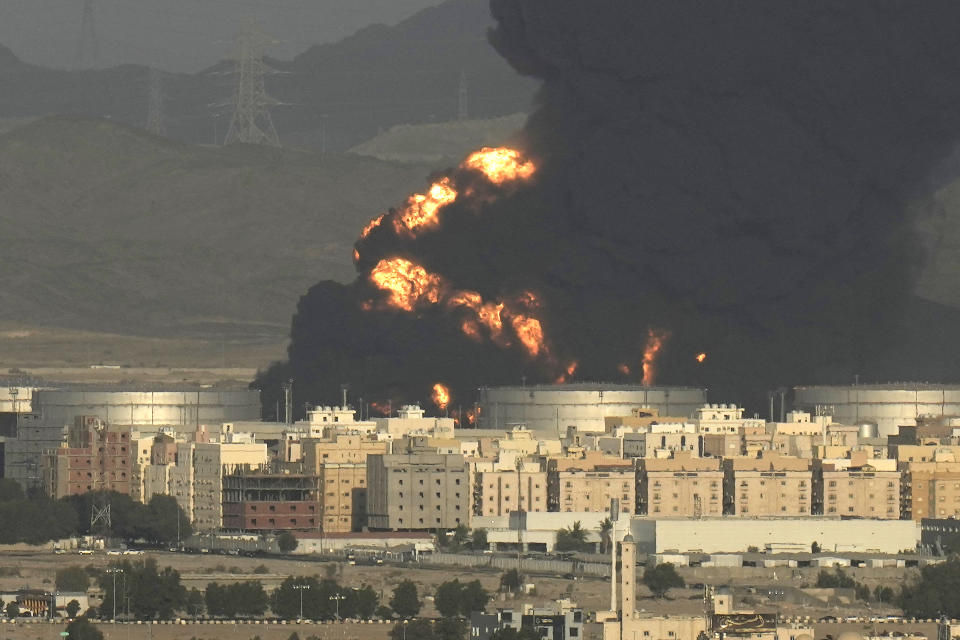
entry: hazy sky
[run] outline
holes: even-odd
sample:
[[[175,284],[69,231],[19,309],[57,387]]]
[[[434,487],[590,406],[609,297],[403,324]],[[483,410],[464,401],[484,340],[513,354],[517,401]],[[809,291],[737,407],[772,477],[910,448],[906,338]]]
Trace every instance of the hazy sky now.
[[[232,38],[241,24],[251,17],[260,20],[264,30],[281,42],[270,50],[279,58],[290,58],[314,44],[337,40],[373,23],[393,24],[426,7],[439,4],[442,0],[94,0],[95,24],[99,46],[98,67],[128,62],[145,63],[176,71],[197,71],[230,54]],[[83,0],[0,0],[0,42],[28,62],[60,68],[71,68],[78,53]]]

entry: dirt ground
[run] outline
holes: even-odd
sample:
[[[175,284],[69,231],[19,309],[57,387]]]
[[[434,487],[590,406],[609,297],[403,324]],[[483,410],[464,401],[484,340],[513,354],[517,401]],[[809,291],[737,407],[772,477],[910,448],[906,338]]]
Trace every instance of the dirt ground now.
[[[297,623],[281,624],[230,623],[224,624],[126,624],[99,623],[98,627],[104,635],[105,640],[250,640],[258,636],[261,640],[286,640],[295,632],[301,640],[314,636],[323,640],[380,640],[388,637],[392,624],[380,623],[372,624],[338,623],[318,624]],[[14,623],[0,623],[0,640],[61,640],[59,633],[64,630],[66,624],[41,622],[33,623],[22,622]]]

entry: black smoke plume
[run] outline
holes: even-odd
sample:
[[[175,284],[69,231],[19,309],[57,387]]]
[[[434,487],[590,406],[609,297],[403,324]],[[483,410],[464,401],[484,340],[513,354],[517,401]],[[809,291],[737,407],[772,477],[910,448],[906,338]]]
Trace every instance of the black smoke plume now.
[[[472,406],[477,386],[553,381],[565,362],[577,360],[576,380],[637,381],[649,329],[671,332],[658,360],[656,383],[706,385],[722,400],[760,405],[766,389],[789,384],[940,375],[956,350],[939,309],[918,306],[910,294],[920,255],[904,205],[924,187],[924,179],[953,150],[960,128],[960,4],[953,0],[824,2],[648,0],[491,0],[496,26],[490,42],[519,72],[542,79],[537,105],[517,144],[540,165],[533,182],[479,202],[464,199],[445,209],[443,227],[412,240],[375,232],[360,244],[359,279],[351,286],[320,282],[303,297],[293,321],[289,360],[258,378],[269,407],[282,379],[294,378],[297,401],[335,402],[342,382],[367,401],[427,401],[433,382],[445,382],[453,389],[453,408]],[[363,301],[379,299],[365,275],[378,258],[407,256],[455,284],[495,299],[534,290],[543,301],[539,312],[555,360],[529,359],[520,351],[472,341],[461,335],[457,314],[435,306],[407,312],[361,309]]]

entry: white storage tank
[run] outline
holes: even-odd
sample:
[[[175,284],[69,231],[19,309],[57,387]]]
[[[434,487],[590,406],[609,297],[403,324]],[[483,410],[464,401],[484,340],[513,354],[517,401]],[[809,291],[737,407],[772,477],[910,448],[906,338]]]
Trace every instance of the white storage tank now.
[[[960,416],[960,384],[903,383],[838,386],[794,387],[794,408],[833,416],[835,422],[851,425],[859,425],[863,431],[874,432],[867,423],[875,423],[880,436],[895,434],[900,425],[914,425],[919,416]]]
[[[629,416],[637,408],[650,407],[658,409],[660,415],[689,417],[707,401],[707,391],[702,388],[630,385],[597,383],[578,383],[574,384],[499,387],[480,389],[480,402],[481,410],[479,427],[485,429],[506,429],[511,425],[524,424],[536,435],[554,438],[564,434],[567,426],[574,425],[584,431],[603,431],[605,417]]]

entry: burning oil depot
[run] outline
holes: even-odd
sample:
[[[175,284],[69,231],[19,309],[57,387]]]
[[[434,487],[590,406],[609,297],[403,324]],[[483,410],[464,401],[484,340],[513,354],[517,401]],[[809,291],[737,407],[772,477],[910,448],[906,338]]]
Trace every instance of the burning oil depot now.
[[[960,416],[960,384],[899,383],[838,386],[803,386],[794,388],[794,407],[812,412],[832,415],[834,421],[845,424],[866,426],[875,423],[879,437],[897,433],[899,425],[915,425],[918,418]]]
[[[656,409],[661,416],[690,416],[707,402],[707,390],[702,388],[673,386],[653,386],[594,383],[570,383],[566,384],[526,386],[511,386],[480,389],[480,412],[478,426],[485,429],[503,429],[509,425],[524,424],[536,435],[554,438],[561,436],[568,425],[575,425],[583,431],[604,431],[606,417],[631,416],[635,410]]]

